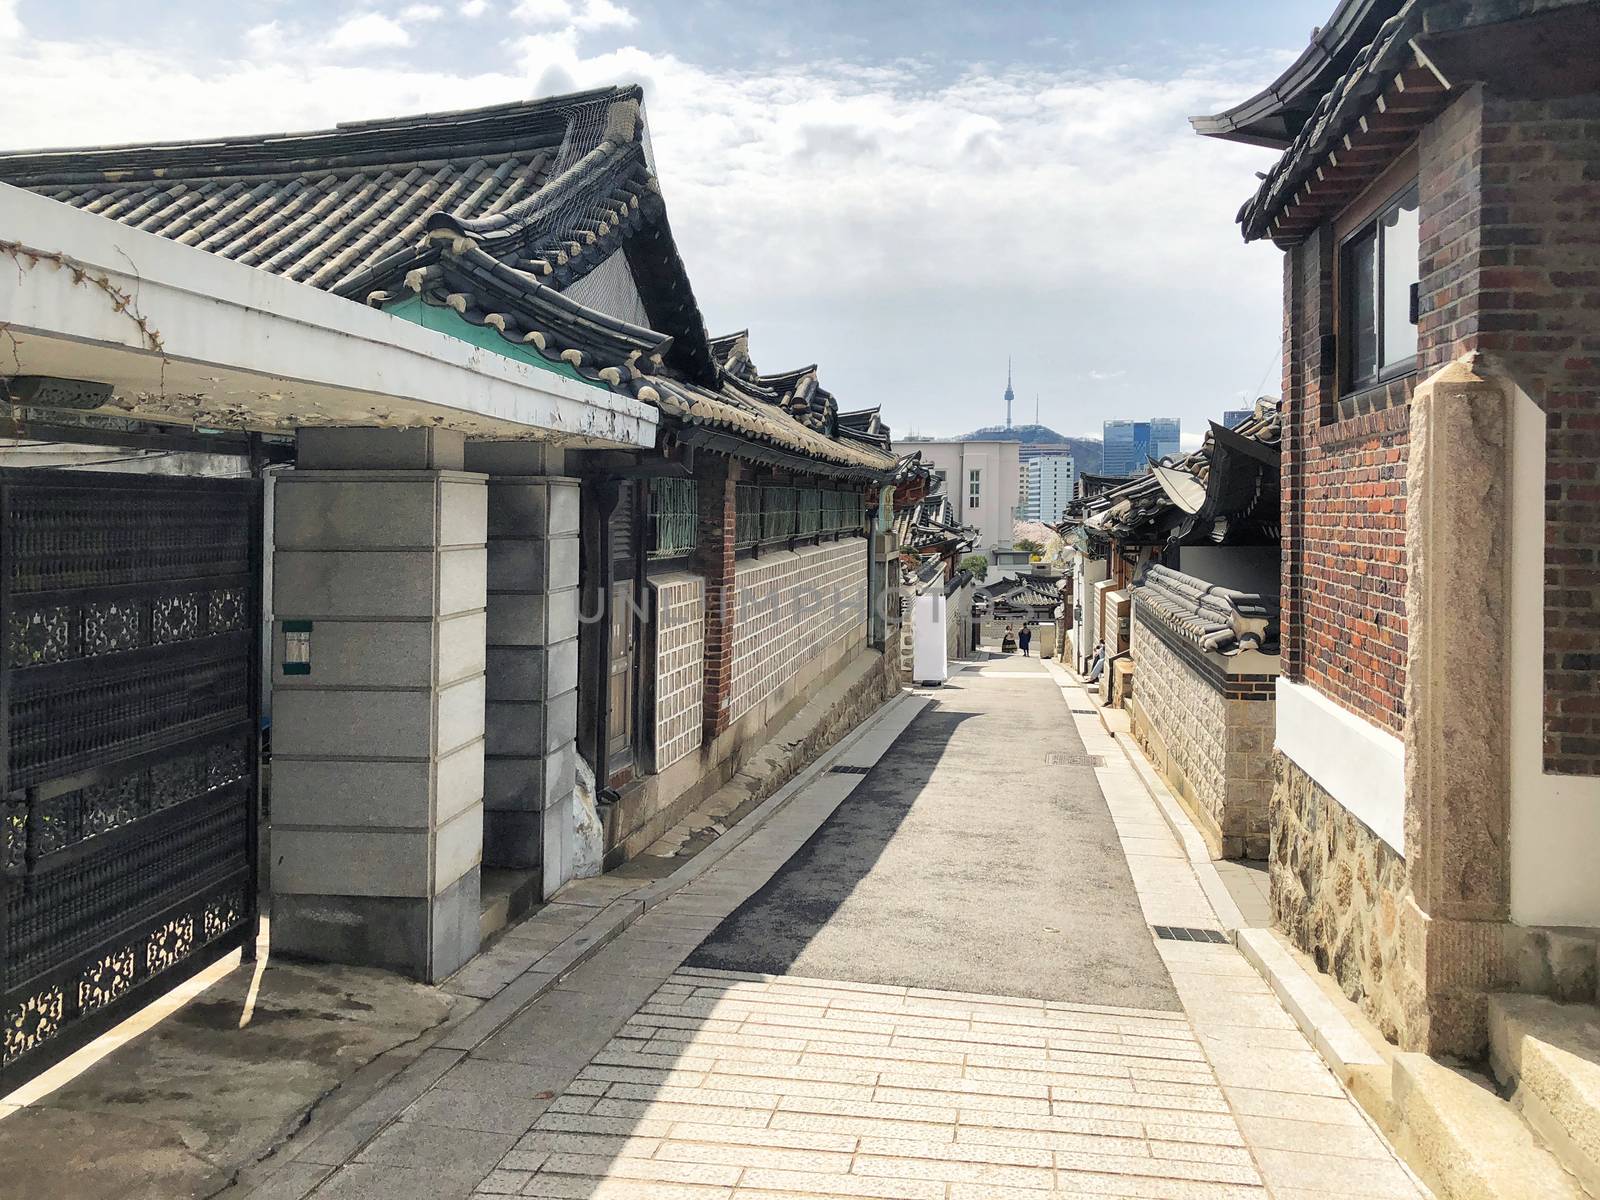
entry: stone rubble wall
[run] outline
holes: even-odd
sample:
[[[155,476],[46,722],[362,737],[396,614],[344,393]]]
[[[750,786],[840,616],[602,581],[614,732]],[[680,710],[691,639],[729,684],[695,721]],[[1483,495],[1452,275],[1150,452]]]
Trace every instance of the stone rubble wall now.
[[[1273,788],[1272,750],[1275,710],[1271,683],[1254,676],[1230,678],[1198,648],[1177,645],[1181,637],[1159,613],[1139,601],[1136,590],[1131,635],[1135,676],[1133,732],[1198,824],[1212,854],[1224,858],[1264,859],[1269,851],[1270,804]]]
[[[1357,1004],[1391,1042],[1399,1041],[1408,1022],[1401,913],[1410,890],[1405,860],[1337,802],[1315,780],[1284,755],[1274,753],[1276,771],[1269,871],[1274,924],[1324,972],[1333,976],[1347,997]]]
[[[868,546],[864,538],[854,537],[789,551],[772,552],[737,564],[734,575],[733,661],[729,722],[736,721],[789,681],[803,665],[842,642],[865,643],[867,627]]]
[[[658,772],[700,747],[703,733],[705,606],[705,580],[683,571],[651,576],[649,583],[655,594],[654,697],[654,767]]]

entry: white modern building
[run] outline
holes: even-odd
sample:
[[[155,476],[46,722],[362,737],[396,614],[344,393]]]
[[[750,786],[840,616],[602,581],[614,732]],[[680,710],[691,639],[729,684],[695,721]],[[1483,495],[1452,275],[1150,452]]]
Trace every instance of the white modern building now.
[[[943,487],[960,523],[979,529],[973,552],[987,555],[993,564],[996,551],[1011,551],[1014,523],[1020,518],[1021,486],[1020,443],[1014,440],[933,440],[897,445],[895,453],[920,452]]]
[[[1072,497],[1076,475],[1074,458],[1069,455],[1046,455],[1031,458],[1025,465],[1027,480],[1024,508],[1026,519],[1053,524],[1059,520]]]

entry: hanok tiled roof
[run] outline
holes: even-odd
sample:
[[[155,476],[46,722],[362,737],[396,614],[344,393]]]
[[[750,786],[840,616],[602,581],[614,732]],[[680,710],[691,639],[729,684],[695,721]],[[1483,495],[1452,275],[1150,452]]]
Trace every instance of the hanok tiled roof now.
[[[1061,601],[1060,585],[1062,581],[1060,577],[1029,574],[1000,580],[978,588],[978,594],[987,598],[995,606],[1003,605],[1013,608],[1030,608],[1043,609],[1052,608]]]
[[[1237,218],[1247,241],[1270,237],[1281,245],[1293,245],[1358,193],[1400,154],[1446,99],[1446,86],[1427,66],[1419,64],[1412,42],[1423,25],[1423,0],[1407,0],[1378,29],[1371,42],[1352,55],[1347,69],[1331,82],[1254,195],[1241,207]]]
[[[1140,546],[1206,542],[1216,543],[1275,539],[1278,535],[1278,458],[1281,435],[1280,405],[1276,399],[1259,399],[1251,416],[1231,429],[1212,422],[1199,451],[1166,459],[1148,472],[1087,497],[1080,496],[1069,503],[1067,519],[1055,528],[1081,546],[1110,540]]]
[[[714,428],[789,456],[856,473],[889,475],[896,461],[886,450],[835,426],[837,406],[811,375],[780,391],[730,359],[730,339],[709,339],[662,202],[645,135],[640,88],[618,87],[462,112],[353,123],[318,132],[133,146],[0,154],[0,179],[156,234],[381,308],[418,296],[604,386],[637,395],[688,425]]]
[[[1155,609],[1175,631],[1201,649],[1232,656],[1244,650],[1259,650],[1270,655],[1278,653],[1280,611],[1278,597],[1228,589],[1159,565],[1151,565],[1134,590],[1135,601]]]

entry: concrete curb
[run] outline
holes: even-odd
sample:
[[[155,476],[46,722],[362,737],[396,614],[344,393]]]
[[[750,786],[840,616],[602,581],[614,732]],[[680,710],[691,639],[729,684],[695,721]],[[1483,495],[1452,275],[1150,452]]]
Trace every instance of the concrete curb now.
[[[1237,948],[1265,980],[1293,1019],[1342,1082],[1347,1084],[1357,1068],[1383,1066],[1384,1060],[1341,1013],[1288,951],[1273,931],[1259,928],[1243,928],[1236,931],[1234,938]]]

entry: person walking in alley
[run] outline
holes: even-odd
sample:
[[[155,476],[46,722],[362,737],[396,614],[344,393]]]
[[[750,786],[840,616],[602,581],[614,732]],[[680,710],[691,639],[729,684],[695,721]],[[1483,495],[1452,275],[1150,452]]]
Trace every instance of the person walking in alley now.
[[[1024,656],[1029,656],[1029,648],[1032,636],[1030,626],[1024,625],[1021,629],[1018,635],[1018,641],[1021,651]]]
[[[1008,625],[1005,630],[1002,640],[1001,651],[1007,654],[1014,652],[1017,648],[1014,631],[1012,626]]]

